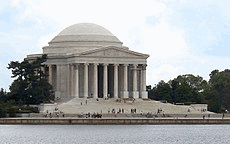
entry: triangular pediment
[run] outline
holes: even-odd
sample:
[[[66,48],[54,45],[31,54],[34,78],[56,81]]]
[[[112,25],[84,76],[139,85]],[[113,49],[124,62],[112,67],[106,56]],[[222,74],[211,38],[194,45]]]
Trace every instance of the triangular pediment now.
[[[106,47],[92,50],[81,53],[80,56],[97,57],[104,57],[123,58],[147,58],[150,56],[145,54],[134,52],[135,51],[131,51],[127,49],[116,47],[112,46],[114,47]]]

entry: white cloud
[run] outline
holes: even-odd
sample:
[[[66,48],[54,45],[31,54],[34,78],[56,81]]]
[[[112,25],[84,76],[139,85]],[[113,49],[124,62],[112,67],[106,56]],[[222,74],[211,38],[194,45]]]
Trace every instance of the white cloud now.
[[[145,50],[149,53],[155,58],[168,58],[172,57],[183,56],[183,57],[188,55],[187,50],[188,49],[183,34],[183,30],[173,27],[168,24],[164,22],[161,22],[161,23],[152,28],[147,28],[143,31],[141,32],[142,38],[143,36],[144,42]]]
[[[207,64],[208,60],[207,58],[203,58],[195,56],[188,56],[188,58],[190,58],[192,60],[197,62],[201,64]]]
[[[54,32],[47,35],[43,36],[39,39],[39,40],[37,44],[37,47],[41,48],[45,46],[48,46],[48,42],[50,42],[58,33],[59,32]]]
[[[151,69],[148,68],[147,73],[147,80],[148,78],[147,84],[153,85],[151,84],[156,84],[161,80],[165,80],[163,81],[168,82],[169,80],[174,78],[178,76],[178,72],[179,74],[183,69],[182,67],[178,66],[176,66],[168,64],[163,64],[165,65],[159,65],[161,66],[154,67]]]
[[[148,69],[151,78],[153,74],[154,79],[148,78],[148,83],[157,83],[159,79],[166,79],[163,77],[171,78],[171,76],[179,71],[179,68],[168,64],[167,61],[174,58],[178,58],[188,55],[187,50],[187,46],[184,39],[184,33],[181,29],[171,26],[167,21],[168,17],[172,12],[164,3],[148,0],[143,1],[133,0],[120,1],[122,0],[112,1],[102,0],[96,1],[92,0],[78,1],[57,1],[51,0],[43,2],[43,1],[35,3],[31,1],[26,1],[27,7],[23,16],[23,18],[30,17],[34,17],[38,23],[37,27],[43,28],[46,19],[50,19],[56,23],[56,31],[40,38],[37,44],[40,48],[47,45],[49,41],[63,29],[73,24],[83,22],[88,22],[95,23],[104,27],[111,31],[116,36],[127,46],[132,50],[144,53],[150,54],[150,58],[148,60]],[[155,26],[146,25],[146,17],[153,16],[160,18],[160,23]],[[156,59],[164,59],[162,64],[160,67],[155,65]],[[130,32],[137,29],[139,33],[131,34]],[[164,75],[160,75],[159,73],[164,73]],[[140,43],[136,45],[137,42]]]
[[[63,1],[56,1],[52,0],[43,2],[42,1],[35,3],[31,1],[26,0],[27,8],[23,14],[23,18],[30,17],[34,17],[37,21],[42,29],[43,27],[43,23],[45,23],[45,19],[49,19],[53,21],[57,24],[56,26],[56,32],[59,32],[65,28],[73,24],[83,22],[89,22],[98,24],[105,27],[109,30],[122,41],[124,42],[124,45],[128,44],[127,42],[130,38],[128,34],[129,30],[135,25],[144,29],[145,27],[145,21],[148,16],[159,16],[159,14],[165,11],[166,7],[164,4],[157,2],[149,0],[142,1],[134,0],[120,1],[122,0],[114,1],[101,0],[97,1],[92,0],[78,1],[69,1],[71,0]],[[44,42],[43,44],[46,45],[53,38],[47,39],[46,43],[42,37],[43,40],[40,40],[38,45],[42,45],[41,41]],[[53,5],[55,2],[55,6]],[[48,37],[50,36],[43,36]]]
[[[14,35],[15,37],[25,40],[31,40],[32,38],[32,36],[24,35]]]
[[[158,15],[166,9],[166,7],[164,4],[155,2],[150,0],[140,1],[134,0],[120,1],[122,0],[112,1],[102,0],[96,1],[92,0],[78,1],[68,1],[70,0],[62,1],[57,1],[51,0],[49,1],[33,3],[29,1],[24,2],[28,5],[23,16],[24,18],[29,17],[36,17],[38,23],[42,23],[40,17],[53,20],[57,25],[57,31],[63,30],[66,27],[76,23],[83,22],[90,22],[98,24],[105,27],[110,30],[111,30],[113,34],[123,41],[127,40],[127,34],[130,28],[134,25],[144,27],[145,19],[148,16]],[[38,25],[42,27],[42,24]]]
[[[18,6],[21,0],[12,0],[11,3],[12,6]]]
[[[145,0],[141,1],[137,0],[124,0],[126,1],[118,0],[114,1],[102,0],[86,0],[82,1],[78,0],[73,1],[71,0],[60,1],[52,0],[46,1],[14,0],[12,2],[12,6],[20,7],[20,4],[26,5],[26,9],[23,9],[24,14],[19,16],[22,21],[32,17],[37,22],[35,28],[50,32],[50,34],[40,37],[37,43],[33,45],[39,47],[39,50],[42,51],[42,47],[48,45],[48,42],[62,30],[67,27],[73,24],[83,22],[88,22],[95,23],[104,27],[110,31],[116,36],[127,46],[132,50],[144,53],[149,54],[147,72],[147,84],[153,84],[157,83],[161,80],[167,81],[174,78],[180,74],[191,73],[198,74],[202,76],[207,76],[213,69],[225,67],[228,60],[226,58],[226,63],[222,64],[223,59],[220,59],[211,57],[197,56],[191,55],[190,51],[197,47],[191,42],[186,44],[185,37],[189,40],[190,36],[185,34],[187,34],[183,26],[177,27],[173,26],[169,23],[170,19],[170,16],[174,14],[175,10],[173,7],[167,7],[167,4],[160,2],[149,0]],[[159,20],[156,25],[152,25],[146,24],[146,18],[151,17],[155,17]],[[37,49],[29,47],[27,50],[24,45],[14,51],[22,51],[28,53]],[[47,21],[53,21],[52,30],[46,30]],[[18,38],[29,40],[35,36],[36,34],[30,37],[23,35],[17,35]],[[200,1],[196,3],[185,1],[190,4],[200,6]],[[211,42],[215,41],[211,35],[206,38]],[[178,7],[182,9],[183,5],[177,4],[181,7]],[[206,1],[201,4],[206,6]],[[181,11],[175,11],[179,13]]]

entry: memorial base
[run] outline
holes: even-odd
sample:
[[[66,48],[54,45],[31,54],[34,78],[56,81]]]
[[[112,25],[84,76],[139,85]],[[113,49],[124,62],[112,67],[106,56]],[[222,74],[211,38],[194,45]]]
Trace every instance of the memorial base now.
[[[139,98],[139,92],[137,91],[133,91],[132,93],[132,97],[135,98]]]

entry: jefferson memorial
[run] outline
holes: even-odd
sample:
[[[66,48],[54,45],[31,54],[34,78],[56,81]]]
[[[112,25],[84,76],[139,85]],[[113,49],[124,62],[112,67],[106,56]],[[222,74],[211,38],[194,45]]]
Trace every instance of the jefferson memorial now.
[[[43,47],[43,54],[48,54],[47,55],[48,58],[45,64],[47,66],[46,70],[49,75],[49,83],[52,85],[55,92],[55,97],[63,98],[63,99],[72,97],[81,98],[140,98],[144,99],[148,98],[146,90],[146,73],[147,59],[149,55],[132,51],[127,47],[123,46],[121,41],[109,31],[103,27],[92,23],[79,23],[68,27],[62,31],[50,41],[48,46]],[[42,55],[42,54],[33,54],[27,55],[27,59],[32,60]]]

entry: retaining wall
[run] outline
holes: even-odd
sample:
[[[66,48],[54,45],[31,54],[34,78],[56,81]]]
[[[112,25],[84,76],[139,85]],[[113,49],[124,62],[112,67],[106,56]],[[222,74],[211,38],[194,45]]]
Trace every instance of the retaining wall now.
[[[73,124],[80,125],[110,125],[114,124],[119,125],[131,125],[150,124],[154,125],[161,124],[230,124],[230,119],[166,119],[168,118],[161,119],[157,119],[141,118],[143,119],[137,118],[138,119],[132,118],[133,119],[125,118],[118,118],[114,119],[110,118],[111,119],[106,118],[96,119],[98,118],[93,119],[89,118],[90,119],[84,118],[36,118],[1,118],[0,120],[0,124],[55,124],[59,125],[64,124],[69,125]]]

